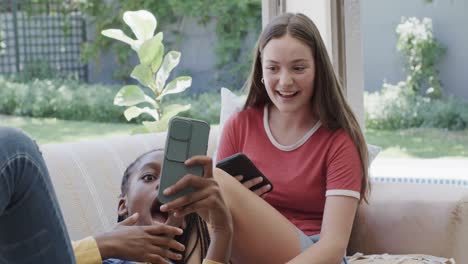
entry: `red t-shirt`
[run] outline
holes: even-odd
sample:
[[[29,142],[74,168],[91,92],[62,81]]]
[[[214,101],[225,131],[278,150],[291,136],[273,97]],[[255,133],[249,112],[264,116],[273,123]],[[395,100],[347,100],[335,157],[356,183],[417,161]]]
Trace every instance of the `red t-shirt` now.
[[[272,137],[268,123],[268,112],[266,108],[250,108],[234,115],[225,124],[218,149],[217,161],[239,152],[246,154],[266,177],[274,184],[274,190],[266,196],[266,200],[275,208],[307,235],[312,235],[320,233],[326,196],[335,195],[348,196],[360,198],[362,171],[360,159],[357,149],[349,136],[342,129],[331,131],[325,128],[318,123],[298,142],[291,146],[282,146]]]

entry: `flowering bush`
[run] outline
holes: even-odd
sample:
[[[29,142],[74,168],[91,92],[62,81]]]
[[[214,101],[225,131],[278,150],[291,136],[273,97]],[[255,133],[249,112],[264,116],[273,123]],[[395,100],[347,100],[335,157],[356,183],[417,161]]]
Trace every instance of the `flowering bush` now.
[[[415,95],[414,91],[407,89],[405,82],[399,82],[396,86],[385,82],[382,89],[373,93],[365,93],[364,96],[365,114],[366,120],[366,127],[380,129],[394,129],[414,127],[418,127],[422,125],[423,121],[422,117],[419,112],[420,106],[426,103],[423,97]]]
[[[407,79],[395,85],[384,83],[382,89],[376,92],[364,94],[364,100],[366,127],[377,129],[398,129],[414,127],[429,127],[444,128],[452,130],[459,130],[468,128],[468,103],[459,98],[453,97],[442,98],[442,87],[437,75],[436,64],[445,51],[437,42],[433,35],[431,19],[425,17],[422,21],[416,18],[402,19],[402,23],[397,26],[396,31],[398,35],[397,47],[407,58],[407,68],[408,74]],[[422,87],[427,83],[427,88],[422,91]]]
[[[438,72],[436,68],[437,63],[445,51],[433,36],[432,20],[428,18],[419,19],[414,17],[409,18],[402,18],[402,22],[397,26],[396,31],[398,35],[397,45],[397,49],[403,53],[407,59],[406,67],[408,76],[406,82],[407,86],[416,92],[420,92],[425,84],[427,88],[423,91],[428,96],[432,98],[441,98],[442,94],[442,90],[441,83],[438,77]]]
[[[459,98],[453,97],[452,96],[436,100],[422,96],[407,88],[405,82],[400,82],[395,85],[384,83],[382,89],[373,93],[364,92],[364,100],[366,124],[366,128],[381,129],[398,129],[414,127],[426,127],[445,128],[451,130],[462,130],[468,128],[468,103]]]

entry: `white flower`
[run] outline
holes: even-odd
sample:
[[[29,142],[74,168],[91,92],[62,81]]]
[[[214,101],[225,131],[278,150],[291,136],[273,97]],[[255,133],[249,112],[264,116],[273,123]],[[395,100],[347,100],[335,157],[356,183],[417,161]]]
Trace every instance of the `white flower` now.
[[[420,21],[418,18],[412,17],[407,19],[403,16],[401,22],[396,28],[396,32],[399,36],[400,41],[404,43],[411,41],[411,45],[416,45],[423,42],[433,39],[432,26],[432,20],[429,18],[424,18]]]
[[[146,10],[139,10],[137,11],[128,11],[124,12],[123,17],[124,22],[129,26],[136,37],[136,40],[129,37],[120,29],[107,29],[102,31],[101,34],[105,36],[119,40],[128,44],[137,52],[143,42],[150,39],[154,36],[154,32],[157,26],[157,21],[153,14]]]

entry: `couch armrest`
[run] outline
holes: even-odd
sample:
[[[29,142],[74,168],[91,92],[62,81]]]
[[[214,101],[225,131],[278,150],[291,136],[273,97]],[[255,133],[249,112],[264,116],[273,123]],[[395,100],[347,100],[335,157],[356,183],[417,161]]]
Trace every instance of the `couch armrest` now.
[[[434,255],[448,258],[452,257],[459,263],[468,263],[468,252],[465,248],[468,244],[468,188],[447,186],[449,185],[402,183],[373,183],[369,204],[362,204],[359,208],[348,249],[350,254],[357,252],[368,254],[380,254],[384,253],[395,254],[423,254]]]

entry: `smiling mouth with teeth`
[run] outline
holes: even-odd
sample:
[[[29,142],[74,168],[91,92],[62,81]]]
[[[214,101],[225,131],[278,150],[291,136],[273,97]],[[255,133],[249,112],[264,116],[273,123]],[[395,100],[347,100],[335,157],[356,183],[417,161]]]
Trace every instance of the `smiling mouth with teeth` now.
[[[293,91],[289,92],[283,91],[278,91],[277,89],[276,93],[280,96],[284,98],[291,98],[295,96],[300,92],[298,91]]]

